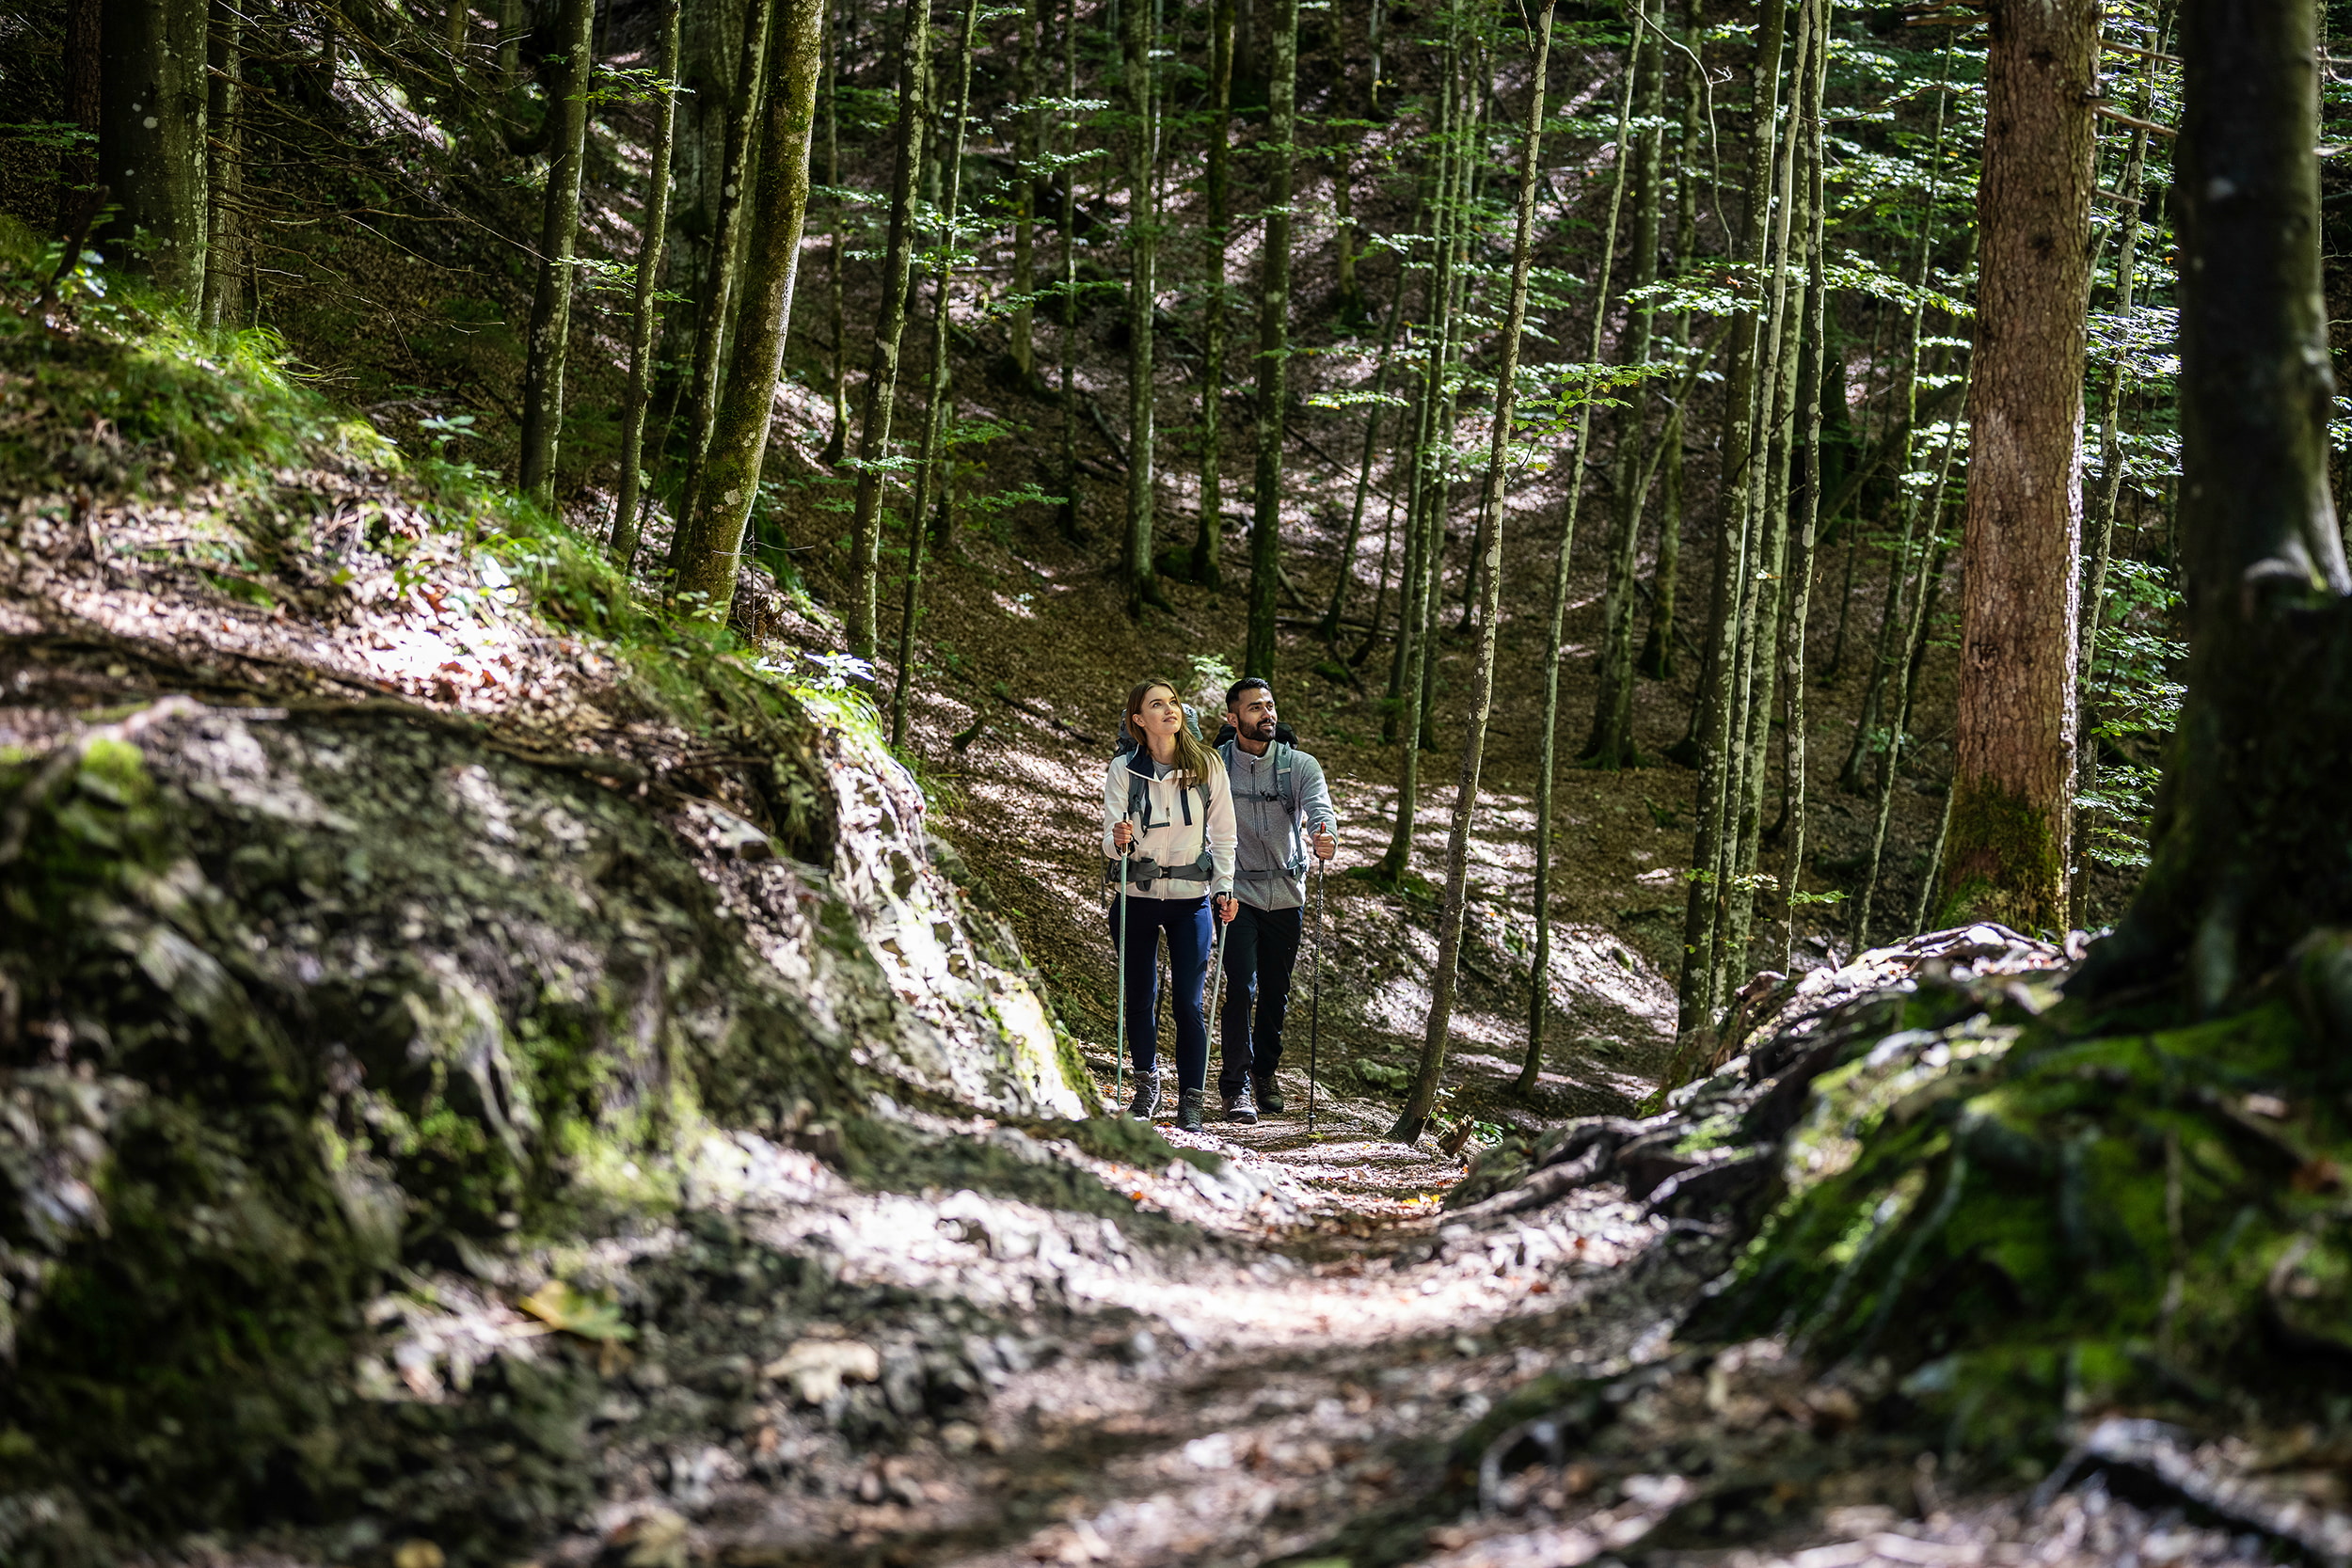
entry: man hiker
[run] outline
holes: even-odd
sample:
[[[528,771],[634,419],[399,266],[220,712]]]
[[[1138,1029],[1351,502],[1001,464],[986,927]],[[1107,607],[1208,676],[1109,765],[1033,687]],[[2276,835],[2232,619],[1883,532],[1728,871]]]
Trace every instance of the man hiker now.
[[[1239,906],[1226,937],[1227,989],[1220,1022],[1222,1051],[1219,1090],[1228,1119],[1248,1123],[1285,1108],[1276,1081],[1285,1014],[1304,926],[1309,848],[1325,863],[1336,853],[1336,821],[1323,771],[1314,758],[1298,750],[1289,729],[1278,722],[1275,694],[1266,680],[1249,676],[1234,684],[1227,693],[1228,722],[1217,748],[1227,767],[1236,827],[1235,893]]]

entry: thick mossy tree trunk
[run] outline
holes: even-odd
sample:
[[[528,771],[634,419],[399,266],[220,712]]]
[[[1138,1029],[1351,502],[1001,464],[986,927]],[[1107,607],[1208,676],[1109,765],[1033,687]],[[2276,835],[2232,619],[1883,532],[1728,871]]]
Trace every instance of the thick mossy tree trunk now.
[[[762,132],[764,152],[753,198],[754,230],[743,275],[739,337],[721,399],[698,507],[682,524],[688,537],[677,579],[677,593],[706,617],[723,621],[730,610],[743,539],[767,450],[809,195],[809,150],[821,57],[824,0],[776,0]]]
[[[2095,182],[2093,118],[2100,11],[2096,0],[2001,0],[1995,6],[1987,68],[1987,127],[1979,201],[1979,279],[1969,415],[1972,436],[1963,562],[1963,623],[1951,824],[1947,846],[1945,912],[1954,920],[1991,918],[2026,931],[2063,925],[2074,777],[2077,563],[2080,544],[2084,354],[2090,276],[2089,214]]]
[[[1422,1053],[1405,1106],[1389,1135],[1399,1142],[1416,1142],[1435,1106],[1444,1064],[1466,914],[1469,841],[1471,820],[1477,810],[1483,758],[1492,704],[1501,603],[1503,489],[1516,406],[1517,375],[1527,312],[1533,253],[1534,209],[1541,167],[1539,153],[1553,6],[1547,0],[1533,20],[1531,80],[1518,177],[1515,241],[1488,456],[1480,499],[1481,528],[1487,552],[1479,568],[1483,588],[1475,617],[1478,650],[1470,694],[1469,719],[1449,835],[1439,927],[1439,945]]]
[[[624,391],[618,487],[608,551],[616,568],[626,575],[632,565],[639,543],[644,428],[649,399],[655,333],[659,319],[658,287],[670,206],[670,166],[675,137],[677,93],[675,84],[680,45],[682,7],[679,0],[667,0],[660,20],[660,92],[654,144],[648,159],[647,189],[641,220],[628,381]]]
[[[860,425],[857,483],[850,538],[847,631],[850,654],[868,660],[875,657],[881,510],[912,269],[912,211],[919,177],[930,91],[930,0],[905,0],[906,29],[898,82],[898,120],[882,281],[882,299]]]
[[[99,177],[115,210],[94,241],[111,267],[144,274],[194,307],[202,301],[207,241],[207,0],[102,0],[101,100],[98,131]]]
[[[1298,0],[1273,0],[1269,21],[1272,40],[1266,131],[1267,179],[1259,314],[1255,482],[1244,673],[1271,679],[1276,670],[1284,435],[1289,389],[1287,371],[1291,276],[1291,201],[1294,182]]]
[[[2181,347],[2179,525],[2190,644],[2185,695],[2158,800],[2151,866],[2114,936],[2097,944],[2072,990],[2094,992],[2176,979],[2198,1014],[2227,1008],[2312,931],[2352,924],[2352,856],[2346,856],[2343,786],[2352,752],[2352,589],[2328,482],[2327,424],[2334,388],[2321,277],[2314,10],[2294,0],[2187,0],[2180,15],[2186,104],[2176,151]],[[2352,1010],[2335,1000],[2337,1029]]]
[[[592,84],[595,0],[567,0],[561,16],[563,65],[551,73],[548,113],[553,122],[549,167],[542,213],[539,268],[526,341],[527,361],[523,387],[518,487],[545,512],[555,508],[555,469],[563,411],[575,266],[573,261],[580,221],[589,90]]]

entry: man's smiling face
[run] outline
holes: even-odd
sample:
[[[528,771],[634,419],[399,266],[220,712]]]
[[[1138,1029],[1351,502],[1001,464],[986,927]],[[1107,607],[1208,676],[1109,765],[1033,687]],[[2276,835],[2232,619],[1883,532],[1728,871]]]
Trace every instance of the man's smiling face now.
[[[1275,736],[1277,722],[1276,700],[1270,689],[1258,686],[1244,692],[1238,704],[1231,712],[1236,734],[1258,742],[1269,741]]]

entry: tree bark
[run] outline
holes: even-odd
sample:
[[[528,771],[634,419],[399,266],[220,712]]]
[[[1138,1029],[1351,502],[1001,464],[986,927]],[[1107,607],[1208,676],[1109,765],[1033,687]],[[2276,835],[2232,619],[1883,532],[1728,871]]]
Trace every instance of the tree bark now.
[[[204,285],[207,211],[207,0],[102,0],[102,92],[98,135],[99,182],[108,187],[115,211],[92,242],[113,268],[144,275],[191,305],[200,305]]]
[[[684,523],[690,540],[678,578],[679,594],[710,620],[724,620],[731,608],[746,526],[756,494],[769,438],[810,189],[809,150],[822,56],[824,0],[773,0],[775,11],[762,126],[764,150],[753,199],[754,230],[744,271],[738,346],[731,359],[708,455],[700,503]]]
[[[898,92],[899,113],[882,283],[882,297],[861,420],[858,475],[850,540],[847,640],[853,657],[870,660],[875,657],[881,505],[895,403],[912,268],[912,210],[922,160],[922,145],[930,91],[930,0],[905,0],[906,33],[900,55]]]
[[[1470,693],[1470,715],[1449,837],[1437,964],[1432,982],[1432,998],[1419,1066],[1404,1107],[1389,1136],[1407,1144],[1418,1140],[1435,1105],[1445,1059],[1466,911],[1468,849],[1471,820],[1477,809],[1484,748],[1492,707],[1494,669],[1499,633],[1503,485],[1516,404],[1516,377],[1526,317],[1533,250],[1533,230],[1553,4],[1545,0],[1534,20],[1533,64],[1518,179],[1517,219],[1502,350],[1480,508],[1487,546],[1477,621],[1478,652]],[[1605,310],[1605,294],[1596,307]]]
[[[87,234],[97,203],[100,165],[97,150],[103,132],[105,0],[68,0],[63,55],[62,108],[65,118],[88,138],[60,159],[55,219],[56,232],[62,238]]]
[[[528,357],[523,389],[518,486],[534,504],[551,515],[556,509],[555,472],[563,411],[575,268],[573,262],[580,220],[596,0],[566,0],[562,13],[564,63],[551,76],[548,113],[555,124],[540,235],[540,264],[527,338]]]
[[[1041,113],[1034,105],[1038,59],[1042,50],[1046,0],[1025,0],[1015,20],[1011,90],[1015,101],[1013,149],[1016,174],[1012,182],[1013,228],[1010,289],[1018,303],[1009,317],[1008,349],[1025,382],[1035,378],[1034,311],[1028,298],[1034,292],[1035,170],[1040,151]]]
[[[1289,393],[1287,370],[1291,275],[1291,207],[1295,164],[1296,59],[1298,0],[1271,0],[1271,66],[1268,87],[1266,204],[1260,295],[1254,501],[1250,544],[1251,568],[1243,673],[1271,680],[1276,671],[1283,461],[1282,445]]]
[[[2352,589],[2328,482],[2327,420],[2334,389],[2320,268],[2315,9],[2296,0],[2185,0],[2177,52],[2185,63],[2185,110],[2175,154],[2179,248],[2182,472],[2178,515],[2190,644],[2185,697],[2159,795],[2151,866],[2114,936],[2096,944],[2069,991],[2094,997],[2140,983],[2171,983],[2193,1012],[2209,1015],[2234,1004],[2311,932],[2352,921],[2352,863],[2344,852],[2343,781],[2352,741]],[[2344,1017],[2340,971],[2314,958],[2306,970],[2330,1020]]]
[[[628,377],[624,393],[619,479],[609,554],[619,572],[629,573],[639,545],[644,428],[649,396],[655,331],[659,317],[658,288],[670,207],[670,167],[676,126],[677,94],[675,85],[681,36],[681,0],[666,0],[660,21],[660,52],[657,71],[662,84],[640,229]]]
[[[1979,279],[1969,411],[1972,436],[1963,557],[1963,620],[1952,821],[1947,847],[1944,908],[1955,919],[1994,919],[2027,931],[2062,926],[2072,823],[2083,398],[2099,11],[2096,0],[1997,0],[1987,63],[1987,127],[1979,203]]]

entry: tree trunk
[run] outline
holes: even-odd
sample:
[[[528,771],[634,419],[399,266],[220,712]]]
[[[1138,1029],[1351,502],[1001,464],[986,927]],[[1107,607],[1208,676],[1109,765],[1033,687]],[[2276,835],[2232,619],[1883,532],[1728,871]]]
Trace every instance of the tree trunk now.
[[[763,154],[752,201],[754,232],[743,274],[738,344],[724,384],[699,504],[683,525],[690,538],[678,577],[678,594],[709,619],[723,620],[730,610],[744,534],[756,492],[768,444],[809,195],[809,150],[822,56],[824,0],[773,0],[775,14],[763,113]]]
[[[532,502],[550,515],[556,510],[555,471],[563,411],[574,277],[573,258],[580,223],[596,0],[565,0],[561,19],[564,64],[550,73],[551,162],[543,205],[539,269],[526,342],[528,356],[523,391],[518,486]]]
[[[1708,658],[1693,731],[1700,752],[1692,870],[1685,914],[1683,962],[1678,989],[1678,1032],[1685,1037],[1711,1022],[1719,1000],[1715,987],[1725,895],[1724,862],[1732,831],[1737,642],[1741,611],[1742,573],[1752,554],[1754,517],[1745,502],[1756,445],[1754,397],[1760,352],[1758,313],[1751,307],[1735,314],[1732,332],[1732,369],[1726,388],[1719,502],[1723,515],[1713,574]],[[1783,6],[1765,6],[1752,71],[1754,110],[1741,250],[1743,271],[1761,278],[1767,241],[1785,14]]]
[[[1647,474],[1643,462],[1649,400],[1643,386],[1628,388],[1616,416],[1618,433],[1596,703],[1583,757],[1595,768],[1613,771],[1641,764],[1632,727],[1634,668],[1633,622],[1639,566],[1638,554]],[[1632,165],[1634,219],[1629,284],[1636,289],[1657,278],[1662,178],[1662,58],[1648,26],[1637,29],[1634,116],[1643,123]],[[1629,324],[1632,337],[1622,356],[1626,364],[1645,364],[1650,355],[1653,311],[1637,309]],[[1638,0],[1654,24],[1662,19],[1662,0]]]
[[[691,404],[694,423],[688,444],[686,472],[678,515],[683,519],[698,510],[707,457],[718,417],[722,384],[727,372],[727,333],[737,319],[752,182],[756,155],[768,53],[774,22],[774,0],[752,0],[746,14],[722,165],[719,214],[701,304],[701,321],[696,336]],[[682,568],[686,530],[675,531],[667,568],[674,578]]]
[[[1064,494],[1060,524],[1066,540],[1077,540],[1082,518],[1079,477],[1076,468],[1074,365],[1079,317],[1076,287],[1074,162],[1079,137],[1077,119],[1068,119],[1070,163],[1060,172],[1058,221],[1061,268],[1059,352],[1060,467]],[[1074,103],[1077,93],[1076,35],[1078,0],[1066,0],[1063,15],[1063,98]]]
[[[1367,408],[1363,448],[1347,523],[1339,555],[1339,566],[1320,632],[1327,647],[1336,651],[1347,593],[1354,581],[1354,564],[1372,473],[1378,451],[1378,434],[1387,404],[1395,345],[1409,271],[1400,266],[1383,333],[1372,393],[1373,400]],[[1408,229],[1419,227],[1419,212]]]
[[[88,137],[60,159],[55,219],[56,232],[62,239],[87,233],[97,205],[100,165],[96,150],[102,136],[104,96],[104,0],[68,0],[63,55],[62,107],[65,118]]]
[[[1152,166],[1153,135],[1151,0],[1135,0],[1123,18],[1123,99],[1128,119],[1125,141],[1129,210],[1127,230],[1128,425],[1126,511],[1121,561],[1129,615],[1140,615],[1145,604],[1166,605],[1154,578],[1153,548],[1155,472],[1154,310],[1156,295],[1157,216],[1153,210]]]
[[[2078,665],[2077,800],[2090,796],[2097,786],[2096,715],[2092,689],[2106,584],[2111,558],[2115,514],[2123,473],[2121,445],[2121,413],[2126,391],[2128,356],[2119,353],[2106,390],[2101,448],[2101,495],[2095,522],[2092,562],[2085,588]],[[2121,188],[2123,215],[2117,264],[2116,314],[2128,322],[2134,310],[2142,193],[2149,134],[2144,126],[2134,130]],[[2088,812],[2078,808],[2074,825],[2073,874],[2070,882],[2069,927],[2079,929],[2087,926]],[[2143,120],[2153,112],[2157,63],[2153,55],[2141,61],[2141,83],[2135,112]],[[2160,7],[2151,39],[2161,48],[2169,26],[2169,7]]]
[[[941,496],[943,515],[948,478],[941,453],[952,418],[949,296],[957,242],[957,225],[966,125],[969,114],[974,44],[981,0],[967,0],[958,43],[956,94],[949,133],[940,245],[932,270],[934,280],[932,351],[924,425],[914,470],[914,494],[909,512],[908,546],[891,708],[891,744],[894,750],[904,750],[920,609],[928,512],[933,494]]]
[[[207,0],[102,0],[102,90],[98,149],[99,174],[115,210],[92,242],[119,271],[145,275],[192,306],[203,300],[207,217]]]
[[[1191,562],[1192,580],[1214,590],[1222,587],[1221,553],[1223,526],[1222,412],[1226,377],[1227,325],[1226,251],[1230,231],[1230,154],[1234,0],[1214,0],[1210,21],[1210,66],[1205,190],[1203,368],[1202,372],[1200,515]]]
[[[619,481],[609,552],[618,571],[628,574],[639,545],[644,433],[659,304],[657,298],[670,201],[670,167],[675,132],[677,97],[675,86],[681,34],[681,0],[666,0],[660,21],[660,53],[657,71],[662,84],[640,229],[628,377],[624,393]]]
[[[2310,932],[2352,919],[2352,863],[2344,853],[2342,783],[2352,746],[2352,589],[2328,483],[2327,422],[2334,389],[2320,268],[2315,10],[2283,0],[2186,0],[2179,28],[2185,106],[2175,154],[2180,276],[2182,477],[2178,513],[2190,644],[2185,696],[2160,793],[2151,866],[2115,936],[2097,944],[2071,990],[2093,996],[2139,983],[2172,981],[2194,1011],[2209,1015],[2236,1002]],[[2312,963],[2329,1017],[2343,1017],[2338,970]]]
[[[1823,106],[1833,0],[1807,0],[1819,10],[1814,25],[1818,40],[1800,100],[1798,131],[1804,145],[1805,199],[1809,229],[1806,244],[1807,272],[1802,330],[1806,351],[1805,396],[1802,401],[1804,466],[1802,513],[1793,524],[1794,541],[1788,568],[1788,604],[1780,658],[1786,715],[1787,757],[1784,769],[1785,832],[1782,875],[1784,941],[1778,968],[1793,974],[1806,834],[1807,770],[1806,650],[1822,477],[1823,381],[1827,326],[1826,311]]]
[[[1271,679],[1276,673],[1284,427],[1289,394],[1287,372],[1292,222],[1290,214],[1295,163],[1297,0],[1271,0],[1271,68],[1268,89],[1266,203],[1260,296],[1254,505],[1250,542],[1251,567],[1243,673]]]
[[[844,268],[846,245],[845,219],[848,201],[842,195],[838,137],[838,87],[842,72],[839,45],[829,10],[827,50],[833,63],[823,85],[827,173],[827,185],[835,193],[827,201],[831,225],[828,262],[832,427],[819,459],[828,467],[836,467],[846,454],[850,430],[847,374],[846,303]]]
[[[1588,381],[1579,406],[1575,439],[1568,457],[1567,491],[1563,507],[1544,652],[1544,697],[1539,729],[1533,902],[1536,931],[1531,975],[1533,987],[1526,1050],[1515,1090],[1522,1096],[1533,1091],[1540,1074],[1544,1031],[1549,1007],[1550,845],[1556,789],[1560,673],[1570,574],[1591,427],[1592,391]],[[1613,258],[1628,166],[1635,72],[1625,71],[1613,133],[1615,147],[1608,219],[1603,231],[1599,273],[1585,363],[1597,365],[1604,341]]]
[[[244,161],[243,135],[244,15],[235,0],[213,0],[208,32],[209,214],[202,319],[213,331],[232,325],[241,312],[245,267],[239,236]]]
[[[1008,325],[1008,350],[1025,383],[1035,379],[1034,310],[1029,300],[1035,290],[1034,232],[1035,182],[1041,118],[1033,102],[1036,96],[1036,62],[1042,49],[1046,0],[1025,0],[1015,20],[1011,90],[1015,101],[1013,150],[1016,173],[1012,182],[1013,229],[1010,289],[1016,302]]]
[[[1470,831],[1477,806],[1484,749],[1491,710],[1501,604],[1501,560],[1503,484],[1516,404],[1516,377],[1526,317],[1533,252],[1534,212],[1540,167],[1539,151],[1553,6],[1546,0],[1534,19],[1534,58],[1519,170],[1516,230],[1502,348],[1480,509],[1487,547],[1477,623],[1478,652],[1473,675],[1468,724],[1450,832],[1432,997],[1420,1062],[1404,1108],[1389,1136],[1408,1144],[1418,1140],[1435,1105],[1444,1063],[1465,920]],[[1605,293],[1597,307],[1605,310]]]
[[[2099,11],[2096,0],[1997,0],[1987,63],[1987,128],[1979,204],[1979,278],[1969,413],[1972,440],[1963,557],[1963,621],[1952,823],[1947,848],[1945,910],[1955,918],[1993,918],[2025,931],[2063,925],[2072,816],[2083,393]]]
[[[1358,278],[1357,261],[1358,238],[1353,211],[1351,160],[1343,156],[1334,162],[1332,174],[1339,309],[1342,321],[1351,327],[1362,323],[1365,314],[1364,302]]]
[[[852,656],[869,660],[875,657],[881,505],[894,410],[912,267],[912,214],[930,88],[929,63],[930,0],[905,0],[906,40],[901,49],[898,90],[899,111],[880,307],[861,421],[857,483],[850,531],[847,615],[848,642]]]

